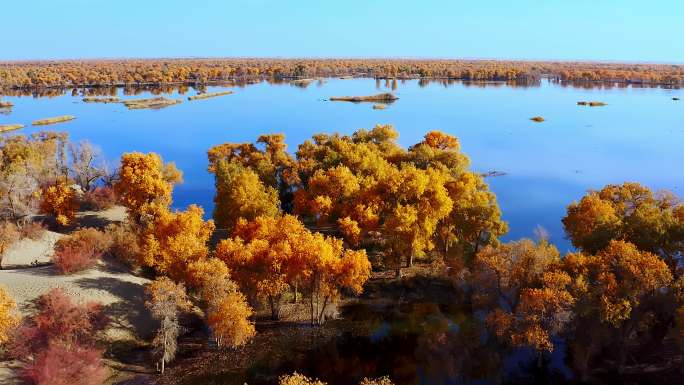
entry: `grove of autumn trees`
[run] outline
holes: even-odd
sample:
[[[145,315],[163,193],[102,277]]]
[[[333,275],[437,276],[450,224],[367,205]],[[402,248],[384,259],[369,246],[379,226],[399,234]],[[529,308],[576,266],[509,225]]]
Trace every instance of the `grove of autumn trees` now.
[[[571,62],[542,62],[520,61],[399,59],[259,59],[238,58],[234,59],[171,59],[8,62],[0,63],[0,89],[12,90],[16,89],[62,87],[87,87],[183,84],[198,84],[245,79],[278,79],[311,77],[354,76],[382,78],[402,78],[482,80],[523,80],[549,76],[565,81],[602,82],[659,85],[681,85],[684,80],[684,66],[678,65]]]
[[[222,144],[209,150],[210,172],[214,172],[217,186],[215,218],[238,238],[219,244],[218,257],[237,261],[245,267],[261,259],[257,266],[278,266],[265,271],[253,266],[235,271],[255,271],[245,277],[236,277],[248,291],[269,300],[275,318],[284,288],[307,286],[283,262],[273,257],[287,254],[266,254],[273,237],[286,237],[299,231],[290,213],[297,215],[309,228],[342,238],[347,249],[367,252],[376,269],[409,267],[415,259],[443,258],[469,298],[475,311],[483,313],[486,327],[502,349],[528,347],[541,356],[554,350],[562,339],[571,364],[583,380],[591,377],[592,369],[609,366],[621,372],[639,353],[671,343],[673,334],[681,340],[684,309],[681,259],[684,248],[684,205],[670,193],[654,193],[639,184],[610,185],[571,204],[563,221],[565,232],[577,250],[564,256],[544,239],[502,243],[497,239],[507,231],[494,197],[481,176],[468,170],[468,158],[460,152],[457,138],[438,132],[427,133],[423,141],[405,149],[396,144],[397,133],[391,126],[377,126],[371,130],[360,130],[349,136],[319,134],[301,144],[293,157],[287,153],[282,135],[261,136],[255,144]],[[227,213],[241,212],[242,221],[225,221]],[[276,211],[286,214],[266,221]]]
[[[257,142],[262,148],[249,143],[218,145],[209,150],[209,171],[214,173],[217,187],[214,216],[217,223],[231,231],[236,227],[228,213],[238,213],[247,221],[281,212],[295,214],[311,227],[342,238],[349,249],[369,251],[382,266],[393,267],[399,275],[401,266],[411,266],[415,258],[422,258],[429,252],[438,251],[448,257],[463,262],[472,259],[473,255],[485,245],[497,243],[499,236],[506,232],[507,226],[502,220],[495,196],[489,190],[481,175],[468,170],[469,160],[461,151],[457,138],[436,131],[428,133],[423,141],[405,150],[396,143],[398,133],[390,126],[377,126],[371,130],[360,130],[349,136],[319,134],[299,145],[295,158],[287,153],[283,135],[262,135]]]
[[[554,350],[558,341],[564,340],[569,361],[581,380],[590,380],[593,369],[609,367],[619,372],[638,361],[639,354],[657,351],[665,345],[681,339],[682,328],[681,317],[684,303],[681,258],[684,251],[684,206],[670,193],[655,194],[647,188],[636,183],[626,183],[622,185],[609,185],[598,191],[591,191],[579,201],[571,204],[563,221],[566,233],[577,250],[562,257],[556,248],[543,239],[536,243],[528,240],[487,247],[477,254],[471,271],[475,305],[484,311],[487,325],[503,344],[516,347],[527,346],[541,353]]]

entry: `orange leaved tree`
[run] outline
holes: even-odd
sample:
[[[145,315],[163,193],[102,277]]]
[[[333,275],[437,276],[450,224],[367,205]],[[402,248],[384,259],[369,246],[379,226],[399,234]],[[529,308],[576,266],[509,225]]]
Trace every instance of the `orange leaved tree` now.
[[[340,240],[309,231],[295,216],[286,215],[278,218],[268,217],[259,217],[253,222],[241,221],[236,227],[233,237],[220,242],[216,250],[216,256],[226,262],[236,280],[248,291],[267,301],[271,310],[272,318],[278,319],[282,296],[288,289],[297,285],[303,285],[311,296],[311,323],[321,323],[324,319],[326,310],[340,295],[339,289],[346,288],[356,293],[360,293],[365,282],[369,278],[371,266],[364,251],[345,251]]]
[[[75,191],[66,179],[60,178],[58,181],[42,189],[41,195],[40,208],[41,213],[53,216],[58,224],[62,226],[67,226],[73,221],[78,207],[78,203]]]
[[[189,278],[193,285],[199,289],[200,296],[205,306],[205,312],[207,323],[211,329],[218,346],[238,347],[248,342],[255,334],[255,326],[249,319],[253,313],[252,309],[247,302],[246,298],[239,290],[238,285],[231,280],[227,267],[224,262],[216,258],[210,258],[192,263],[189,268]]]
[[[140,239],[140,256],[142,265],[153,268],[157,273],[169,276],[175,280],[185,281],[188,265],[192,262],[204,259],[208,254],[208,242],[214,229],[213,221],[204,221],[202,208],[191,204],[186,211],[178,211],[172,212],[165,208],[158,211],[154,220],[146,225],[141,232]]]
[[[122,154],[118,181],[114,185],[115,190],[120,197],[121,202],[127,209],[129,217],[133,222],[139,224],[145,216],[155,216],[157,212],[166,208],[171,204],[171,196],[173,185],[182,181],[182,174],[173,163],[164,163],[159,155],[154,153],[145,154],[137,152]]]

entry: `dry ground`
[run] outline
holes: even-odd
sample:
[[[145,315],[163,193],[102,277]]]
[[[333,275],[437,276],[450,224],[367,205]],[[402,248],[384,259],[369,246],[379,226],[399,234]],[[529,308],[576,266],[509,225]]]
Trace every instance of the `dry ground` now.
[[[64,235],[47,230],[39,240],[24,239],[13,246],[3,257],[3,270],[0,270],[0,283],[14,299],[22,316],[30,315],[36,298],[55,288],[61,288],[77,302],[82,303],[93,301],[101,302],[112,321],[105,334],[109,342],[138,345],[152,335],[154,323],[144,305],[144,286],[149,280],[135,275],[122,263],[109,259],[103,260],[95,267],[86,271],[70,275],[60,275],[50,263],[54,243]],[[79,225],[86,226],[102,227],[110,223],[122,220],[125,214],[122,208],[117,207],[103,212],[80,212],[78,218]],[[15,383],[11,362],[0,362],[0,383],[7,384]],[[107,362],[110,366],[120,369],[121,365],[114,362]]]

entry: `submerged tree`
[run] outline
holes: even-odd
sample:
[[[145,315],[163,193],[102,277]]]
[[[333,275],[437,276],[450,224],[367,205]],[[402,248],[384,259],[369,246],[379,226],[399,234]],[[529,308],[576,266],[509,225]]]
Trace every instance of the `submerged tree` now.
[[[563,219],[565,230],[573,245],[588,253],[595,253],[607,247],[612,240],[623,240],[631,243],[641,250],[651,252],[663,258],[670,267],[673,274],[677,274],[678,263],[684,251],[684,207],[671,193],[665,192],[655,194],[647,188],[636,183],[625,183],[621,185],[609,185],[598,191],[591,191],[578,202],[573,203],[568,207],[567,214]]]

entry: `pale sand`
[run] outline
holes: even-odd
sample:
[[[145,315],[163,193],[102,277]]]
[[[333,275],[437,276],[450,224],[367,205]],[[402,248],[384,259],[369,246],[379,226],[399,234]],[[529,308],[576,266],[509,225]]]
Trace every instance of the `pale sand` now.
[[[58,275],[52,265],[39,267],[5,270],[0,271],[0,285],[4,286],[17,303],[20,312],[24,315],[31,314],[33,301],[41,295],[54,288],[61,288],[77,302],[81,303],[96,301],[104,304],[106,313],[112,318],[112,322],[107,332],[107,337],[113,340],[123,340],[149,337],[152,331],[153,322],[144,306],[145,297],[144,292],[144,285],[149,281],[145,278],[134,276],[121,264],[115,261],[103,261],[93,268],[83,272],[69,275]]]
[[[6,270],[0,270],[0,285],[4,287],[16,302],[22,317],[32,313],[34,299],[54,288],[60,288],[70,295],[73,300],[79,303],[94,301],[100,302],[104,306],[105,312],[110,318],[111,322],[105,333],[105,338],[109,341],[129,341],[135,344],[141,343],[141,339],[151,338],[155,324],[144,306],[145,297],[144,286],[149,280],[132,275],[125,266],[116,261],[102,261],[96,267],[80,273],[69,275],[58,275],[52,265],[47,266]],[[12,367],[15,363],[3,361],[0,365],[0,384],[17,384]],[[108,362],[109,367],[117,368]]]
[[[19,241],[11,246],[5,253],[2,259],[2,269],[9,269],[27,267],[37,264],[44,264],[50,262],[55,242],[65,235],[54,232],[46,231],[39,240],[32,240],[28,238]]]
[[[144,306],[145,299],[144,286],[149,280],[133,275],[127,267],[116,260],[108,259],[102,261],[95,267],[86,271],[70,275],[59,275],[50,263],[54,244],[63,234],[47,231],[37,240],[24,239],[18,242],[7,251],[3,259],[4,270],[0,270],[0,286],[4,287],[15,301],[22,316],[32,314],[34,301],[41,295],[54,288],[60,288],[70,295],[74,301],[81,303],[96,301],[102,303],[107,314],[112,321],[104,334],[108,341],[129,341],[135,344],[141,343],[152,336],[155,323]],[[82,212],[77,215],[78,226],[104,227],[109,223],[123,221],[125,217],[125,210],[120,206],[101,212]],[[18,383],[13,370],[16,366],[17,362],[0,362],[0,384],[13,384]],[[115,374],[121,365],[107,361],[107,365],[113,369]],[[35,263],[43,265],[35,267]]]
[[[2,269],[10,269],[29,267],[50,263],[55,242],[64,235],[56,232],[46,231],[39,240],[23,239],[11,246],[5,253],[2,259]],[[87,211],[79,212],[76,217],[76,222],[79,227],[95,227],[102,228],[111,223],[124,222],[126,214],[125,208],[121,206],[116,206],[102,212]]]

